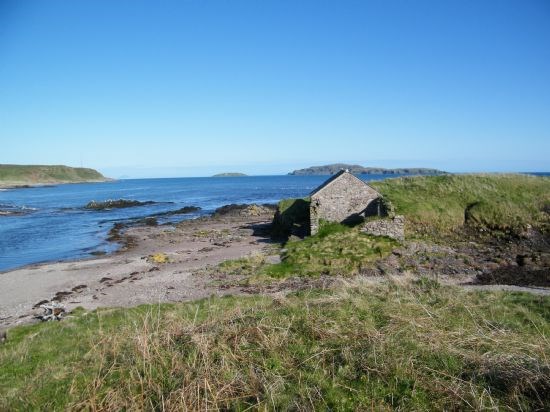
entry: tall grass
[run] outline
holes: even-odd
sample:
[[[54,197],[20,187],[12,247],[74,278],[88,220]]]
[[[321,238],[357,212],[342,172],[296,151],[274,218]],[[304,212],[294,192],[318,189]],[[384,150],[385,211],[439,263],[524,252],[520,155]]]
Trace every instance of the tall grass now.
[[[334,291],[310,291],[279,299],[260,297],[213,298],[188,304],[142,306],[131,309],[100,310],[92,313],[79,313],[63,322],[21,327],[11,330],[7,343],[0,347],[0,409],[174,410],[233,409],[307,410],[392,409],[421,410],[503,409],[518,410],[550,408],[550,298],[517,293],[471,292],[440,286],[433,281],[423,280],[415,282],[389,282],[376,287],[357,285]]]
[[[370,183],[394,204],[397,213],[407,216],[408,228],[418,231],[449,231],[462,226],[467,218],[473,224],[504,231],[517,233],[529,225],[539,226],[549,225],[550,216],[546,211],[550,204],[550,178],[524,175],[506,175],[489,174],[485,175],[453,175],[414,177],[406,177]]]

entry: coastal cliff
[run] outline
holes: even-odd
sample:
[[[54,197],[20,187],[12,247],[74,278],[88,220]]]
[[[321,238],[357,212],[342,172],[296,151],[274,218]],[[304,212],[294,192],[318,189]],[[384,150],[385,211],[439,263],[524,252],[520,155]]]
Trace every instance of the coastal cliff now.
[[[94,169],[86,168],[75,168],[62,165],[20,165],[0,164],[0,187],[16,187],[37,186],[51,184],[76,183],[89,182],[103,182],[111,180]]]
[[[353,174],[379,174],[402,175],[438,175],[448,173],[440,170],[428,168],[402,168],[390,169],[375,167],[364,167],[360,165],[345,164],[341,163],[335,163],[337,164],[332,164],[320,166],[314,166],[307,168],[295,170],[287,174],[290,175],[332,175],[343,169],[347,169]]]

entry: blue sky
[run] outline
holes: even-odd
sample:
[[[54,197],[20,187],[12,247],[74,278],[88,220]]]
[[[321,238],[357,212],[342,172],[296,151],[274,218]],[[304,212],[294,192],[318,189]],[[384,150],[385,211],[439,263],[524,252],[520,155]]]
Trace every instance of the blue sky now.
[[[549,171],[550,150],[550,4],[547,0],[405,1],[194,0],[180,1],[18,1],[0,0],[0,163],[59,164],[94,167],[114,177],[196,176],[225,171],[241,171],[253,174],[285,173],[295,168],[332,162],[350,162],[383,167],[423,166],[455,171]]]

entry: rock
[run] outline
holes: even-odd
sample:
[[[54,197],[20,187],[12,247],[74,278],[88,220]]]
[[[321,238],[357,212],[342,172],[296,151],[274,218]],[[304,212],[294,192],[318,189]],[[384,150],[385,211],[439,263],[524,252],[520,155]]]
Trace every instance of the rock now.
[[[153,201],[145,201],[145,202],[134,200],[123,199],[113,200],[110,199],[102,202],[97,202],[93,200],[86,205],[84,209],[99,210],[107,210],[115,208],[123,208],[140,206],[152,204],[157,203]]]
[[[184,207],[176,210],[164,212],[163,212],[153,215],[157,217],[162,216],[169,216],[183,214],[187,214],[197,212],[201,210],[201,208],[196,206],[186,206]]]
[[[34,317],[43,321],[61,320],[64,315],[65,315],[66,311],[63,305],[62,305],[57,302],[53,301],[50,303],[41,305],[40,308],[44,310],[42,314],[38,314]]]
[[[245,217],[267,215],[272,215],[276,210],[276,205],[265,204],[261,205],[255,204],[231,204],[220,207],[214,211],[214,216],[240,216]]]
[[[7,341],[7,332],[4,330],[0,330],[0,344],[1,344]]]

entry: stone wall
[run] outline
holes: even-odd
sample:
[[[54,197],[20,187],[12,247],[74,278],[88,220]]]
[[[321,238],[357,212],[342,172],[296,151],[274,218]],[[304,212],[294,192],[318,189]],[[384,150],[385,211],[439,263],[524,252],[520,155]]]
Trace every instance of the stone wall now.
[[[387,236],[399,240],[404,240],[404,228],[405,220],[404,216],[396,216],[392,218],[380,219],[367,222],[364,224],[361,230],[365,233],[378,236]]]
[[[380,197],[379,193],[356,177],[349,173],[344,173],[339,176],[311,195],[310,212],[310,231],[312,235],[316,233],[321,219],[334,222],[353,223],[354,220],[360,221],[368,213],[369,205],[378,205],[372,202]],[[376,215],[377,211],[371,212],[369,213]]]

